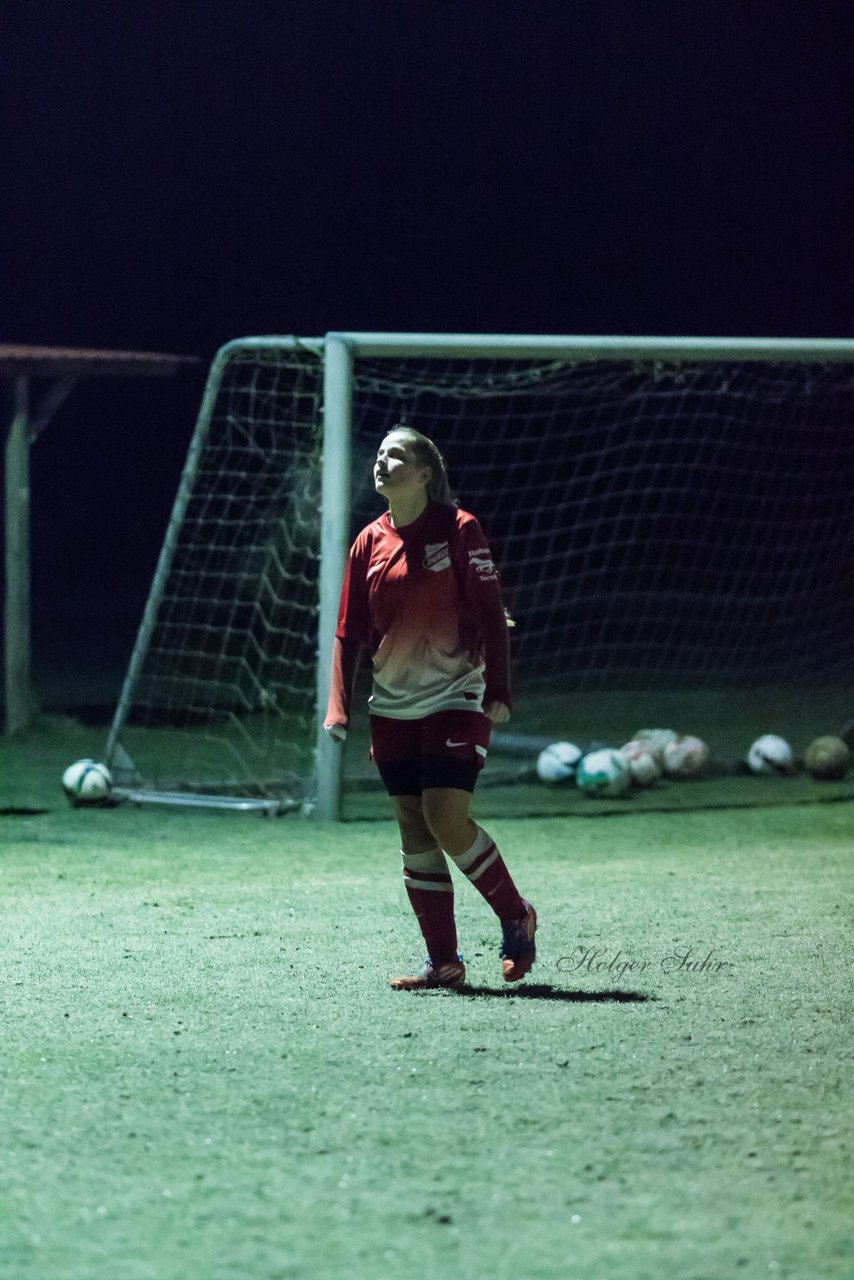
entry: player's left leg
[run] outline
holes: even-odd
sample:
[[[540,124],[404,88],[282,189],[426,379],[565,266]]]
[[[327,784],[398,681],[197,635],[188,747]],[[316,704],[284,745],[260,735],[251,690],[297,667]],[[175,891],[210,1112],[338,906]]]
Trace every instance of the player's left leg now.
[[[478,713],[448,712],[429,717],[426,737],[421,804],[425,821],[440,846],[483,896],[501,922],[503,937],[501,952],[503,976],[508,981],[516,981],[530,971],[535,959],[536,914],[530,903],[520,895],[499,850],[491,836],[471,819],[469,812],[476,781],[486,755],[490,728],[487,718]]]
[[[520,895],[500,852],[491,836],[468,816],[472,793],[452,788],[428,788],[422,794],[422,807],[426,821],[441,847],[481,894],[499,918],[502,928],[501,960],[504,981],[518,981],[530,971],[536,959],[536,913],[532,905]]]

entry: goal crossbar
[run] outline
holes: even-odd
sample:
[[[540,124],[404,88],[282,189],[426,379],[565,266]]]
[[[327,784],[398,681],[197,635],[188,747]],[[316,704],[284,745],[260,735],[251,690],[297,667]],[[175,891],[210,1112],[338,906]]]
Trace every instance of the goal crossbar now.
[[[500,358],[533,359],[550,355],[569,360],[606,359],[622,360],[703,361],[849,361],[854,359],[854,339],[747,337],[691,337],[592,335],[552,335],[404,333],[361,331],[329,331],[324,337],[262,336],[240,339],[221,348],[225,355],[235,346],[282,348],[289,345],[322,355],[331,343],[345,343],[353,356],[398,358],[413,357],[459,359]]]

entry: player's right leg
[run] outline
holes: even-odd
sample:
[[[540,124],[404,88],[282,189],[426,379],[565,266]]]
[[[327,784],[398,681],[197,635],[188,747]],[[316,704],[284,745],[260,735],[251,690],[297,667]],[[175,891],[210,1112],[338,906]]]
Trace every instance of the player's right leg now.
[[[465,980],[465,969],[458,955],[454,907],[453,883],[445,857],[424,821],[420,796],[392,796],[400,831],[404,882],[408,898],[418,921],[427,948],[428,958],[419,973],[392,979],[391,984],[395,989],[419,989],[461,985]]]
[[[420,721],[402,721],[371,715],[371,753],[393,803],[400,831],[404,882],[408,898],[418,921],[427,948],[428,960],[417,974],[392,980],[392,986],[399,990],[459,985],[465,981],[465,970],[457,950],[453,884],[447,862],[423,816],[421,796]]]

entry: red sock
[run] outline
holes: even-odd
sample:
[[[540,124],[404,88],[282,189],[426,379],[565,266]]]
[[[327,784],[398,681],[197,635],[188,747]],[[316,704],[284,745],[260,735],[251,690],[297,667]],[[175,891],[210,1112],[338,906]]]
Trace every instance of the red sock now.
[[[484,898],[502,922],[519,918],[526,913],[526,907],[494,842],[488,834],[478,825],[476,837],[469,849],[460,855],[449,855]]]
[[[457,937],[454,912],[454,895],[452,879],[442,851],[438,847],[423,853],[415,854],[402,853],[404,881],[408,897],[417,918],[433,966],[458,961]]]

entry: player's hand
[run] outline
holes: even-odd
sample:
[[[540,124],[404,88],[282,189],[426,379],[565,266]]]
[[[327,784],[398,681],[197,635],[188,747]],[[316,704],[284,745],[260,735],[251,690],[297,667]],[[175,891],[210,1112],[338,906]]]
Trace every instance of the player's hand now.
[[[345,741],[347,734],[347,730],[343,725],[337,724],[324,724],[324,730],[333,741],[340,744]]]
[[[506,704],[498,701],[494,701],[484,705],[484,712],[491,721],[495,724],[505,724],[510,718],[510,710]]]

